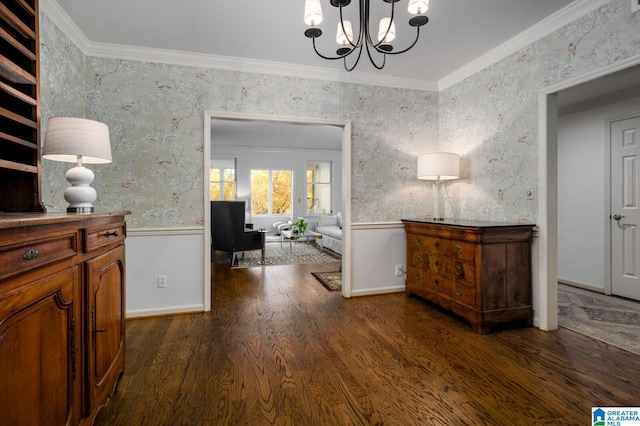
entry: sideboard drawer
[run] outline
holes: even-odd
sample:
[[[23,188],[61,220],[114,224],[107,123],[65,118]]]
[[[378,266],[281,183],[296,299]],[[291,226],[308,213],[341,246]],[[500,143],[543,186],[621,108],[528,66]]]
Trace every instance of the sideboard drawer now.
[[[84,240],[85,242],[85,252],[89,252],[98,248],[108,245],[124,241],[126,236],[126,231],[125,222],[117,223],[106,226],[95,228],[88,228],[84,230],[85,234]]]
[[[0,246],[0,279],[32,269],[50,264],[76,255],[78,251],[77,233],[70,231],[63,234],[57,234],[43,235],[34,239],[11,243],[5,246]]]

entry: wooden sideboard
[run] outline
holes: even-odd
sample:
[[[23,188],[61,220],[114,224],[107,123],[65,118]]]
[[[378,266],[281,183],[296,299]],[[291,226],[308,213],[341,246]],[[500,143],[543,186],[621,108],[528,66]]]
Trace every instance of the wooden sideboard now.
[[[92,423],[99,409],[106,404],[124,370],[125,340],[125,248],[126,226],[124,218],[129,212],[80,214],[17,213],[0,214],[0,375],[2,382],[0,389],[0,425],[83,425]]]
[[[534,225],[458,220],[436,221],[403,219],[406,235],[406,292],[423,298],[468,320],[475,332],[486,333],[496,326],[517,322],[531,326],[533,317],[531,287],[531,241]]]

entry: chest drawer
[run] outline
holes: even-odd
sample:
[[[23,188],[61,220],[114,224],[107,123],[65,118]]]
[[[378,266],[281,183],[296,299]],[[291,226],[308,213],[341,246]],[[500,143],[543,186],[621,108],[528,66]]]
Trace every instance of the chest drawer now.
[[[124,222],[107,225],[109,226],[91,227],[83,230],[85,244],[84,251],[89,252],[104,246],[124,241],[126,236],[126,227]]]
[[[407,236],[408,242],[408,248],[414,248],[428,254],[432,254],[449,257],[466,261],[473,262],[475,255],[475,246],[471,243],[428,236],[410,234]]]
[[[72,231],[62,234],[36,235],[13,243],[10,241],[5,245],[0,245],[0,279],[32,269],[50,264],[64,259],[72,257],[78,252],[77,233]]]
[[[452,298],[456,303],[460,303],[476,308],[480,307],[477,302],[476,295],[477,291],[475,287],[461,282],[455,282],[452,287]]]
[[[469,263],[464,263],[453,259],[435,256],[430,256],[428,259],[428,265],[427,269],[432,272],[439,274],[451,279],[465,281],[470,284],[475,284],[475,272],[474,265]]]

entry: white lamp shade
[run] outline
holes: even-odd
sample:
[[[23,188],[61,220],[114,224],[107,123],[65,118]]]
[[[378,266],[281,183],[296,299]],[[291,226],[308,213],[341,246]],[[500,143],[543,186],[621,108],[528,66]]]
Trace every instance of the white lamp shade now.
[[[305,4],[304,21],[308,26],[316,26],[320,24],[323,20],[323,16],[321,7],[320,0],[306,0]]]
[[[440,152],[435,153],[425,154],[418,157],[417,175],[418,179],[429,180],[450,180],[459,178],[459,171],[460,159],[459,154]]]
[[[108,127],[106,124],[87,119],[66,117],[54,117],[49,119],[43,145],[43,158],[56,161],[71,162],[76,163],[78,156],[82,156],[82,162],[88,164],[98,164],[111,163],[112,159]]]
[[[408,7],[408,11],[413,15],[420,15],[424,14],[428,11],[429,5],[429,0],[409,0]]]
[[[389,43],[395,39],[396,31],[394,22],[388,17],[386,17],[381,19],[379,24],[378,41],[384,41],[384,43]]]
[[[352,25],[350,21],[346,20],[342,23],[338,21],[337,29],[336,42],[342,46],[346,46],[353,41],[353,36]],[[343,29],[343,23],[344,25],[344,32]]]

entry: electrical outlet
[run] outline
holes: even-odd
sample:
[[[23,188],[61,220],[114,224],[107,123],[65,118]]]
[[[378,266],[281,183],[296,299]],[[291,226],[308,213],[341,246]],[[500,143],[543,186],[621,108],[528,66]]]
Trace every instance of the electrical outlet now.
[[[640,11],[640,0],[631,0],[631,12],[632,14],[636,12]]]
[[[395,265],[395,276],[402,276],[404,272],[403,267],[403,265],[399,264],[401,265]]]
[[[159,275],[157,279],[157,284],[158,288],[166,288],[167,283],[167,279],[166,275]]]

